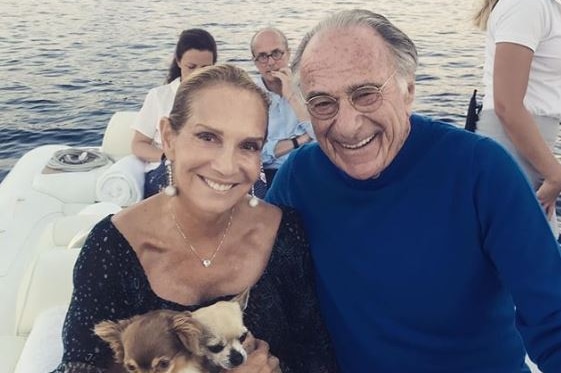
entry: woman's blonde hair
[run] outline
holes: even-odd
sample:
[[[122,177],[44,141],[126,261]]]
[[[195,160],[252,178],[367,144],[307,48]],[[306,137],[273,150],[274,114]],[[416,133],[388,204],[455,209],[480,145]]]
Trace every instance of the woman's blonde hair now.
[[[198,69],[191,74],[184,80],[181,83],[176,94],[171,112],[168,118],[173,129],[178,132],[192,115],[192,103],[194,99],[201,90],[221,84],[225,84],[255,94],[257,102],[262,104],[267,116],[270,102],[268,95],[259,87],[255,83],[250,77],[246,71],[239,67],[227,64],[218,64]]]
[[[486,30],[487,24],[488,19],[492,11],[498,2],[500,0],[483,0],[483,3],[480,9],[476,13],[473,18],[473,22],[475,26],[482,30]]]

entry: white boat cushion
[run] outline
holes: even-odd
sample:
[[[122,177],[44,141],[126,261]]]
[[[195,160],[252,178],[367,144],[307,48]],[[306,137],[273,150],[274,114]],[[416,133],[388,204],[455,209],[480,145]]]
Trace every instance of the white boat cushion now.
[[[37,173],[33,179],[32,188],[37,191],[46,194],[59,200],[64,203],[92,203],[96,201],[95,188],[97,179],[105,170],[109,168],[111,164],[106,165],[86,172],[66,172],[44,173]]]
[[[92,215],[78,215],[74,216],[59,217],[53,224],[52,233],[53,245],[58,246],[67,247],[69,244],[76,236],[89,233],[90,229],[104,216]]]
[[[99,202],[84,207],[77,215],[60,218],[56,221],[53,229],[54,243],[57,246],[63,246],[70,249],[77,249],[82,247],[89,233],[95,224],[107,216],[119,212],[122,208],[117,204],[109,202]]]
[[[0,336],[0,373],[13,373],[17,363],[19,357],[24,345],[25,341],[25,337],[7,336]],[[33,373],[44,372],[44,370],[39,370]]]
[[[67,305],[63,305],[50,308],[42,312],[37,318],[34,324],[33,328],[26,341],[15,369],[14,373],[30,373],[49,372],[55,369],[61,361],[63,352],[62,335],[62,329],[67,309]]]
[[[104,136],[102,142],[101,150],[116,160],[132,153],[131,148],[131,144],[134,133],[134,131],[131,127],[132,124],[136,119],[138,112],[128,111],[114,113],[110,120],[104,133]]]
[[[73,288],[72,279],[73,268],[77,257],[79,253],[80,249],[49,249],[40,254],[27,275],[28,281],[23,281],[18,294],[17,323],[17,327],[16,331],[17,335],[24,336],[28,335],[32,329],[36,317],[44,311],[52,307],[56,306],[69,304],[71,297]]]

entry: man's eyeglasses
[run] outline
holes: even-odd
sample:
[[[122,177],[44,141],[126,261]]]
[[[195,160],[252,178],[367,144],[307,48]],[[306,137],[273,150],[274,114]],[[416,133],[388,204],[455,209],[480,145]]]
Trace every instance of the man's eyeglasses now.
[[[277,61],[281,59],[285,53],[285,51],[279,49],[275,49],[270,53],[269,54],[265,53],[261,53],[254,57],[254,61],[256,61],[260,63],[267,63],[270,57],[274,58],[272,59],[276,61]]]
[[[381,86],[366,85],[354,89],[347,97],[351,105],[358,111],[365,113],[376,111],[381,105],[383,101],[383,90],[396,73],[395,70]],[[305,101],[309,114],[314,117],[321,120],[326,120],[334,117],[339,112],[339,102],[340,98],[336,98],[328,95],[318,95],[310,98]]]

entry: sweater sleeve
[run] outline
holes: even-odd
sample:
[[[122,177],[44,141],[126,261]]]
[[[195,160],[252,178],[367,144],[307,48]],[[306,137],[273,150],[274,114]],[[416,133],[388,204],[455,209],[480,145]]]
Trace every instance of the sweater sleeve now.
[[[113,359],[113,354],[108,345],[93,333],[93,327],[99,322],[105,320],[117,320],[129,317],[124,311],[131,308],[126,305],[126,298],[122,290],[120,273],[117,269],[119,262],[116,252],[122,247],[124,239],[118,233],[110,221],[109,216],[95,226],[88,237],[80,253],[74,268],[73,278],[74,288],[68,312],[63,326],[63,338],[64,352],[62,361],[55,373],[70,373],[74,372],[87,373],[93,372],[98,373],[104,372]]]
[[[517,326],[523,338],[529,355],[544,373],[561,372],[561,258],[558,245],[552,234],[544,213],[535,196],[534,192],[513,160],[503,149],[487,139],[481,139],[478,145],[477,152],[474,162],[477,178],[474,199],[479,216],[483,249],[492,260],[504,285],[510,290],[516,307]]]

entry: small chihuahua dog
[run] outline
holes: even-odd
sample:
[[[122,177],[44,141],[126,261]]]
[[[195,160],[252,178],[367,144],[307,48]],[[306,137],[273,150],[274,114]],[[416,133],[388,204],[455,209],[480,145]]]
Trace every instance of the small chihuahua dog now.
[[[114,354],[115,363],[108,372],[153,373],[217,373],[224,369],[231,369],[245,362],[247,354],[242,344],[249,333],[243,323],[243,311],[247,304],[249,289],[229,301],[221,301],[193,312],[178,312],[167,310],[158,310],[117,322],[105,321],[98,323],[94,328],[94,333],[108,343]]]

